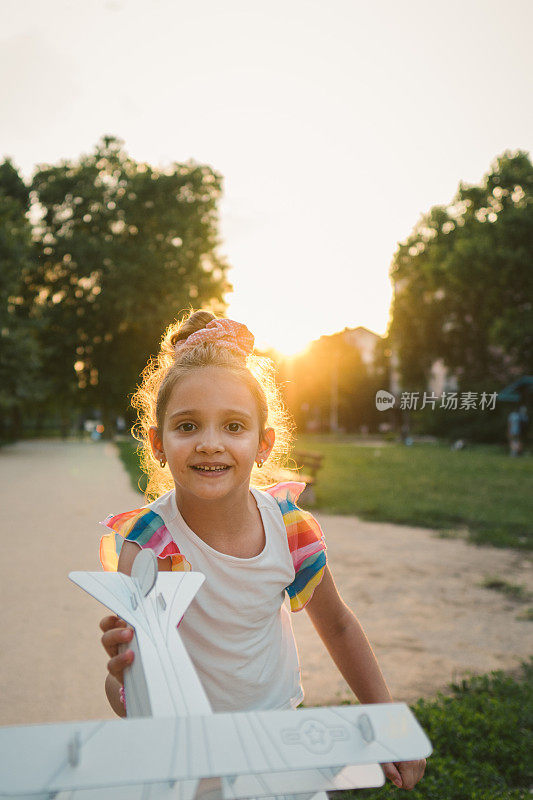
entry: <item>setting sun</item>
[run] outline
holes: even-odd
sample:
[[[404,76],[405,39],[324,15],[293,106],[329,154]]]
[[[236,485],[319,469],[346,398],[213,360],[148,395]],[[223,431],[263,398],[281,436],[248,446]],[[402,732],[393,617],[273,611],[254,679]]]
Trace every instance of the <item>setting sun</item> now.
[[[284,356],[295,356],[306,350],[311,342],[325,335],[331,335],[347,328],[365,327],[382,336],[386,331],[392,292],[388,279],[385,274],[380,282],[366,281],[369,290],[368,294],[361,292],[351,298],[351,314],[348,307],[343,314],[339,309],[340,303],[324,305],[319,291],[312,284],[302,287],[302,302],[295,305],[290,292],[275,298],[276,287],[265,286],[262,293],[262,306],[257,308],[253,287],[242,285],[227,297],[228,307],[225,316],[244,322],[255,337],[255,346],[258,351],[272,348]]]
[[[287,357],[293,357],[306,351],[312,338],[305,338],[296,333],[293,337],[284,335],[279,337],[279,344],[277,341],[275,336],[271,337],[271,341],[269,346],[276,350],[281,355]],[[257,348],[259,349],[263,349],[262,343],[258,341]],[[267,346],[265,342],[264,348],[266,349]]]

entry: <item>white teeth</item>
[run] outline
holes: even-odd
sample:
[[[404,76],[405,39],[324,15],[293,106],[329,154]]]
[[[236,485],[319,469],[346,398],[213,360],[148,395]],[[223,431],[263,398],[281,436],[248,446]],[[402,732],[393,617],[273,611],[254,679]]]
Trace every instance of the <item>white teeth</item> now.
[[[199,470],[206,471],[221,471],[226,469],[226,467],[225,466],[219,467],[208,467],[198,466],[194,468]]]

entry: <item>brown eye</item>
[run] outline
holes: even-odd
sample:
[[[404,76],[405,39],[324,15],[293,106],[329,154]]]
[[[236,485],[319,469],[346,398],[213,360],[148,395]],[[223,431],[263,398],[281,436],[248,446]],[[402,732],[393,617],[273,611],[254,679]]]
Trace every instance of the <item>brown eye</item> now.
[[[235,422],[233,422],[228,424],[228,428],[230,432],[234,432],[236,433],[240,431],[243,427],[241,423]]]
[[[188,422],[184,422],[177,426],[177,429],[183,432],[187,433],[192,431],[195,427],[192,423]]]

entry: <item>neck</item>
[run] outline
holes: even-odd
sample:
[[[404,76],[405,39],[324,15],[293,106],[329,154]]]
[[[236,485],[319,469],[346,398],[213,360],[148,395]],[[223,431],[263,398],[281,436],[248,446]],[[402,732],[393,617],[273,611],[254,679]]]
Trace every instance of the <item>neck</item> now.
[[[204,500],[185,492],[179,487],[175,486],[177,506],[184,520],[194,533],[209,544],[217,540],[230,540],[240,533],[247,530],[251,521],[257,513],[257,504],[246,483],[224,498],[213,500]]]

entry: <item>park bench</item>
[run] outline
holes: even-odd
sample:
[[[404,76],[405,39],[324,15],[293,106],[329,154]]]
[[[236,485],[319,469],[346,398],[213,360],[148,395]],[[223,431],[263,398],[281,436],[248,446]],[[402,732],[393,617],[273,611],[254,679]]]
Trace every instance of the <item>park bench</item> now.
[[[300,498],[303,503],[313,504],[316,500],[314,485],[316,484],[317,474],[321,467],[324,458],[323,454],[309,451],[297,450],[292,454],[292,460],[297,463],[295,469],[283,468],[276,470],[275,477],[276,481],[298,481],[306,483],[306,487]]]

